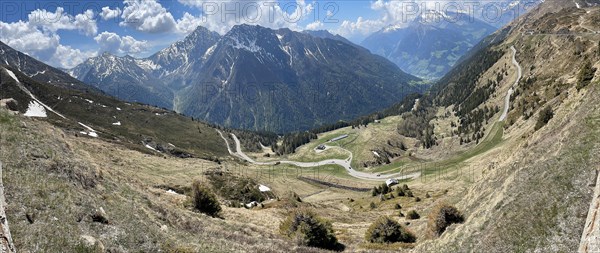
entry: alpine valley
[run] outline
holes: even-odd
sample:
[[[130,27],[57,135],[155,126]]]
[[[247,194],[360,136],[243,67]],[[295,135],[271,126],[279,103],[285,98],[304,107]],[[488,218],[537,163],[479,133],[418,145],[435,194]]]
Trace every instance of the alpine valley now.
[[[275,30],[253,25],[236,25],[229,32],[222,36],[203,27],[199,27],[183,40],[144,59],[135,59],[129,56],[119,57],[106,53],[88,60],[68,71],[76,78],[118,98],[164,107],[196,118],[227,127],[284,132],[308,129],[342,120],[349,120],[391,106],[409,94],[422,92],[427,88],[418,78],[405,73],[390,61],[344,39],[325,32],[295,32],[288,29]]]

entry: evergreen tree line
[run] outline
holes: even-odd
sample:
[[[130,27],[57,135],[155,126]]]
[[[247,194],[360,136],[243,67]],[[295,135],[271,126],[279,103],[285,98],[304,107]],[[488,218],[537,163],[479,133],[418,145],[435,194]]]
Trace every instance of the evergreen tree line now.
[[[272,132],[264,131],[255,131],[236,129],[228,129],[225,131],[235,134],[238,138],[243,148],[251,152],[258,152],[263,150],[260,144],[267,146],[271,146],[277,143],[278,135]]]
[[[296,132],[287,134],[282,137],[282,144],[273,143],[272,147],[272,151],[279,155],[295,153],[295,149],[309,142],[314,139],[317,139],[317,134],[307,131],[304,132]]]
[[[369,114],[369,115],[362,116],[348,122],[344,121],[340,121],[333,124],[329,124],[318,127],[311,130],[315,134],[323,133],[350,126],[356,127],[365,126],[365,127],[369,124],[374,122],[375,120],[379,120],[387,117],[400,115],[411,110],[416,102],[416,99],[420,99],[423,95],[416,93],[405,96],[402,101],[387,108],[383,110]]]

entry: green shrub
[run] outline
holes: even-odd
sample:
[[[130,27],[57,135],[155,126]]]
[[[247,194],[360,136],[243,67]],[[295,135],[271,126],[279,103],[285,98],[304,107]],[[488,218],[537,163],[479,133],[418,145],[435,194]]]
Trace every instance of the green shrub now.
[[[416,237],[409,231],[397,222],[389,218],[384,216],[375,221],[368,229],[365,235],[365,240],[372,243],[391,243],[400,242],[411,243],[416,241]]]
[[[403,184],[402,189],[402,190],[406,191],[410,190],[410,189],[407,184]]]
[[[378,187],[374,187],[371,192],[372,192],[372,196],[374,197],[380,194],[380,191]]]
[[[376,204],[372,202],[370,204],[370,208],[373,209],[377,208]]]
[[[579,73],[577,79],[577,84],[576,89],[580,90],[587,86],[591,81],[594,77],[595,73],[597,69],[593,67],[592,63],[588,60],[584,64]]]
[[[406,215],[406,218],[412,220],[421,218],[420,217],[420,215],[414,210],[409,211]]]
[[[201,212],[214,217],[218,216],[221,210],[219,202],[215,194],[213,193],[207,188],[200,183],[200,181],[195,181],[192,185],[192,189],[193,207],[200,212]]]
[[[394,207],[396,210],[397,208],[397,210],[402,208],[400,204],[398,203],[396,203]]]
[[[381,192],[382,194],[386,194],[390,192],[391,190],[386,183],[384,183],[379,187],[381,188]]]
[[[428,228],[434,235],[438,236],[442,234],[446,229],[449,225],[456,223],[463,223],[464,219],[463,215],[454,207],[443,203],[436,206],[428,216]]]
[[[401,197],[406,195],[406,194],[402,188],[398,187],[397,186],[396,191],[398,196]]]
[[[281,224],[279,228],[282,235],[292,239],[299,245],[303,246],[314,247],[333,250],[343,250],[344,246],[338,242],[333,230],[331,222],[322,219],[313,212],[306,209],[296,209],[295,211],[291,212]]]
[[[542,128],[543,127],[553,118],[554,114],[554,113],[551,107],[549,106],[547,106],[539,112],[539,115],[535,128],[536,131]]]
[[[271,198],[276,197],[269,192],[265,193],[261,192],[258,188],[258,183],[253,179],[239,176],[232,173],[213,168],[205,173],[215,192],[219,194],[224,199],[236,202],[248,203],[253,201],[260,202],[264,201],[269,197]]]
[[[301,197],[296,193],[294,192],[292,192],[292,196],[294,200],[301,203],[302,201]]]

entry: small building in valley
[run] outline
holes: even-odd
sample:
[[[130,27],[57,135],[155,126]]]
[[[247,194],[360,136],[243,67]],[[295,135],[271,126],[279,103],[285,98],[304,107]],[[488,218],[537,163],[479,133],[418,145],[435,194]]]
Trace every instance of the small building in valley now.
[[[348,137],[348,136],[349,135],[345,134],[340,136],[330,139],[332,140],[329,140],[329,142],[333,142],[341,140]]]
[[[386,180],[386,184],[388,187],[399,184],[399,181],[397,179],[391,178]]]

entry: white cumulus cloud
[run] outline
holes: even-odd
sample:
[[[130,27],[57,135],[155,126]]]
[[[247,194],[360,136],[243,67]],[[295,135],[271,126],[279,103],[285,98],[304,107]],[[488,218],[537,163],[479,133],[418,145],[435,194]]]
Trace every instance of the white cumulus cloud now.
[[[97,34],[97,27],[92,10],[88,10],[80,14],[73,16],[65,13],[63,8],[58,7],[55,12],[50,12],[41,9],[37,9],[28,14],[28,21],[19,21],[10,23],[0,22],[0,40],[10,46],[35,58],[53,66],[64,68],[70,68],[82,62],[86,59],[95,55],[96,51],[82,51],[60,43],[60,37],[56,32],[60,30],[76,30],[83,34],[90,36]]]
[[[159,3],[155,0],[127,0],[123,2],[126,6],[123,10],[121,16],[123,20],[120,24],[121,26],[130,27],[142,32],[157,33],[175,31],[176,27],[176,21],[171,13]]]
[[[58,7],[54,13],[43,9],[37,9],[28,14],[28,24],[39,27],[46,31],[55,32],[59,30],[77,30],[86,35],[91,36],[96,34],[98,29],[95,19],[95,13],[91,10],[87,10],[83,13],[72,16],[64,12],[63,7]]]
[[[306,30],[318,30],[323,28],[324,24],[320,20],[316,20],[318,21],[315,21],[306,25]]]
[[[94,51],[82,51],[78,49],[74,49],[69,46],[65,46],[59,44],[52,58],[49,59],[48,62],[51,65],[69,69],[74,67],[83,62],[88,58],[96,56],[98,54]]]
[[[109,9],[111,8],[107,6],[102,8],[102,12],[99,14],[102,19],[105,20],[114,19],[120,16],[122,12],[122,10],[121,9],[117,7],[114,9]]]
[[[148,45],[148,41],[139,41],[134,38],[130,36],[122,36],[122,37],[115,33],[105,31],[97,35],[94,39],[100,47],[100,52],[110,52],[114,54],[129,54],[134,55],[147,50]]]
[[[193,15],[187,12],[185,12],[181,19],[177,20],[177,24],[176,26],[178,31],[182,33],[187,34],[195,30],[198,26],[202,25],[202,18],[200,17],[193,16]]]
[[[282,2],[265,0],[252,1],[234,0],[213,1],[209,0],[177,0],[182,4],[200,9],[203,11],[199,24],[219,33],[224,34],[234,26],[242,23],[262,26],[276,29],[279,28],[289,28],[293,30],[301,30],[304,28],[299,23],[310,18],[314,8],[312,4],[307,3],[303,0],[289,1]]]

